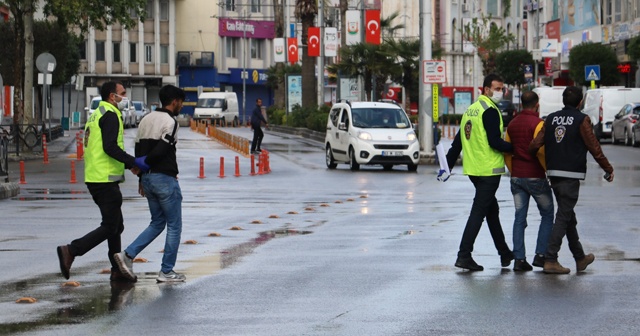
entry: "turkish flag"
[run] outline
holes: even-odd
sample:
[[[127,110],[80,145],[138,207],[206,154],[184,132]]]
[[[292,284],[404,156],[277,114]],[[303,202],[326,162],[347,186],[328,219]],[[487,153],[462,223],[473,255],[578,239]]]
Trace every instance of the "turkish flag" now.
[[[287,43],[288,57],[290,63],[293,64],[297,63],[299,59],[298,48],[298,42],[297,37],[292,37],[287,39]]]
[[[365,25],[366,31],[365,42],[370,44],[379,45],[381,42],[380,16],[380,10],[365,10]]]
[[[308,49],[308,56],[312,57],[316,57],[320,56],[320,27],[309,27],[308,30],[308,39],[307,43]]]

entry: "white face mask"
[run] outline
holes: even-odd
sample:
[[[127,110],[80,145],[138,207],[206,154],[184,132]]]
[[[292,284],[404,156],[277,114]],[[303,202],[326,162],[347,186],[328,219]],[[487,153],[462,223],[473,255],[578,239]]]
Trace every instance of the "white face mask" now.
[[[501,91],[493,91],[493,95],[490,98],[493,102],[497,104],[498,103],[502,100],[503,96],[503,92]]]
[[[125,110],[127,106],[127,105],[126,101],[122,100],[117,104],[118,109],[121,111]]]

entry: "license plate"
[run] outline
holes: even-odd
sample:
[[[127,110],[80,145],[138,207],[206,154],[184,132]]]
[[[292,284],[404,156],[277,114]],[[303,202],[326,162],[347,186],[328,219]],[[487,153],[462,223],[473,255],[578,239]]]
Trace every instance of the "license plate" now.
[[[382,151],[382,156],[402,156],[402,152],[400,151]]]

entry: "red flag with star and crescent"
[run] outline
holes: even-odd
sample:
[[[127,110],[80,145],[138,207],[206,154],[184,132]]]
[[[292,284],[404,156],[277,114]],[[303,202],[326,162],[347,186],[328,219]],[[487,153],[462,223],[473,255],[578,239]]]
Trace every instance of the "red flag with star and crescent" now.
[[[288,57],[290,63],[293,64],[297,63],[299,59],[298,48],[298,42],[297,37],[291,37],[287,39],[287,43]]]
[[[307,47],[308,56],[313,57],[319,57],[320,55],[320,27],[309,27],[308,30],[308,39],[307,43],[308,49]]]
[[[379,45],[381,42],[380,16],[380,10],[365,10],[365,25],[366,31],[365,42],[370,44]]]

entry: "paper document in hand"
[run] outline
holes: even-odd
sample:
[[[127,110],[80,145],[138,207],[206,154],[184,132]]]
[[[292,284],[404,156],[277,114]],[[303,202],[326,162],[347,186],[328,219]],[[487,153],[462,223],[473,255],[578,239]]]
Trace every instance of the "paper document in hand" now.
[[[446,171],[447,174],[450,174],[450,171],[448,165],[445,151],[443,146],[440,142],[436,147],[436,153],[440,165],[440,169]]]

